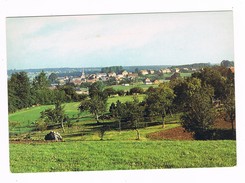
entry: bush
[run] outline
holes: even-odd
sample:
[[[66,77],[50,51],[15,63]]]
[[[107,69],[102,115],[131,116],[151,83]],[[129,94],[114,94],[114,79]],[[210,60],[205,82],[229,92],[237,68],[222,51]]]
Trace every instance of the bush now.
[[[143,94],[144,92],[143,88],[139,87],[134,87],[132,88],[131,88],[129,92],[130,94],[130,95],[135,94],[139,93],[137,94]]]

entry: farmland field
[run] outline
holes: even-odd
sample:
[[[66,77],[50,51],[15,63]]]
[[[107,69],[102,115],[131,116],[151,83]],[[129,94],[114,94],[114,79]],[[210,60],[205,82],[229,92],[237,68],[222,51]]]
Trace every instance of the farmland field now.
[[[228,167],[236,165],[236,154],[235,141],[147,141],[143,142],[139,141],[79,141],[75,142],[42,143],[18,144],[10,144],[10,158],[11,172],[46,172],[69,171],[107,170],[121,170],[144,169],[184,168],[205,167]]]

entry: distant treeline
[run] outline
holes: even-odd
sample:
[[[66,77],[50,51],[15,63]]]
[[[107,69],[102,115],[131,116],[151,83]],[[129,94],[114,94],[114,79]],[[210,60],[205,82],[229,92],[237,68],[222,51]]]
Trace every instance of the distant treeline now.
[[[110,67],[105,67],[101,68],[101,72],[103,73],[107,73],[114,72],[118,74],[123,71],[123,67],[121,66],[112,66]]]
[[[210,67],[212,65],[209,63],[193,63],[195,64],[190,64],[180,65],[169,67],[172,68],[177,68],[175,67],[182,68],[194,68],[198,69],[206,67]]]

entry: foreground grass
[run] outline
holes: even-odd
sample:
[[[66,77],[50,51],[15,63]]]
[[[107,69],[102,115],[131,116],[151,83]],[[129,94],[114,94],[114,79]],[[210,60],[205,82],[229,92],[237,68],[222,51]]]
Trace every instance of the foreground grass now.
[[[33,143],[29,144],[10,144],[10,164],[11,172],[15,173],[20,172],[47,172],[70,171],[110,170],[150,169],[204,167],[228,167],[236,165],[236,146],[235,141],[89,141],[91,142],[78,141],[76,142],[65,142],[41,144],[37,144]]]

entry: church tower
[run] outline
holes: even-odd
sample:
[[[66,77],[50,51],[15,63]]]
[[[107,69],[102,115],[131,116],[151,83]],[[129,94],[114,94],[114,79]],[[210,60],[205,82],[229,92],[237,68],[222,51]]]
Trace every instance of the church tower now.
[[[81,74],[81,79],[86,79],[85,72],[84,73],[84,69],[83,67],[82,76]]]

